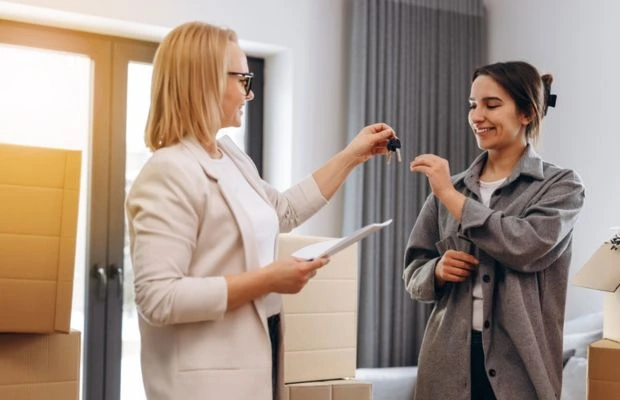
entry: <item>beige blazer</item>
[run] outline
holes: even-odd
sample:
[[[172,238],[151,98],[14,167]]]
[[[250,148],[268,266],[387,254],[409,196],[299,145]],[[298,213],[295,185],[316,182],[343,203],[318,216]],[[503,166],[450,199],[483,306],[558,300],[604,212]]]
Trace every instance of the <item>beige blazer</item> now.
[[[272,400],[271,377],[271,349],[262,297],[231,312],[226,312],[227,288],[224,276],[259,268],[258,254],[250,220],[225,175],[219,177],[210,157],[194,138],[186,138],[179,144],[156,151],[147,162],[131,187],[126,202],[132,264],[135,276],[135,298],[140,317],[142,375],[148,400]],[[281,194],[262,180],[250,158],[226,137],[219,142],[222,151],[232,159],[252,186],[275,209],[280,221],[280,230],[286,232],[299,225],[327,203],[313,178],[309,177]],[[280,399],[284,389],[280,383]]]

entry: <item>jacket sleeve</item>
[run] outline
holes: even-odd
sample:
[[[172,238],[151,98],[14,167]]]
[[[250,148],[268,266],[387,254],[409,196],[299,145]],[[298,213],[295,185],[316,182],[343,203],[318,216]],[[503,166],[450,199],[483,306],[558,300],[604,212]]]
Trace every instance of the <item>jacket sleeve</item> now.
[[[570,170],[560,170],[548,178],[546,182],[528,204],[520,215],[516,216],[505,215],[502,211],[495,211],[468,197],[463,208],[460,232],[475,245],[506,267],[519,272],[537,272],[545,269],[561,256],[571,242],[571,234],[583,204],[585,194],[584,187],[578,175]]]
[[[126,209],[131,240],[131,250],[136,302],[139,311],[148,323],[155,325],[166,325],[219,319],[223,317],[227,304],[227,285],[224,277],[194,277],[189,275],[189,268],[195,247],[199,224],[205,205],[195,188],[204,186],[204,175],[200,173],[192,174],[191,166],[182,166],[182,162],[152,158],[144,167],[131,189],[126,202]]]
[[[440,236],[438,223],[437,204],[432,193],[426,200],[415,223],[409,238],[405,253],[403,278],[406,289],[412,298],[424,302],[432,302],[438,299],[438,293],[435,288],[435,267],[440,257],[436,244],[439,240]]]
[[[265,182],[263,187],[275,210],[279,218],[280,232],[288,232],[308,219],[329,202],[322,195],[316,182],[312,176],[311,175],[282,193]]]

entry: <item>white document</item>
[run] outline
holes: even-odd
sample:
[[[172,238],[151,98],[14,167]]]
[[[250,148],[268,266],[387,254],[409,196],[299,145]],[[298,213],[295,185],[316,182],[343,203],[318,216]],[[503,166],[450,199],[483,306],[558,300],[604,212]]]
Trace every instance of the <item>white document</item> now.
[[[355,231],[346,237],[329,240],[312,244],[302,248],[293,253],[292,256],[302,259],[309,260],[325,256],[331,256],[348,247],[356,242],[381,229],[391,224],[392,219],[387,220],[387,221],[380,223],[369,224]]]

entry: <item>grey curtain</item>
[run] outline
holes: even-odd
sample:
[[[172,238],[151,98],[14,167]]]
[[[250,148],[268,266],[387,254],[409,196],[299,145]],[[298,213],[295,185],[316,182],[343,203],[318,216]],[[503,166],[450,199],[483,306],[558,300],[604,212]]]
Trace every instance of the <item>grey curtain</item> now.
[[[484,59],[484,16],[482,0],[397,1],[393,0],[351,0],[348,4],[351,15],[350,94],[348,129],[349,141],[365,123],[384,121],[394,127],[401,141],[403,162],[399,164],[393,157],[389,166],[384,159],[372,160],[356,171],[345,186],[345,210],[343,235],[363,225],[391,218],[395,221],[380,234],[373,235],[362,242],[360,252],[358,342],[358,367],[378,367],[416,365],[419,348],[431,306],[412,301],[405,291],[402,279],[404,250],[410,232],[419,211],[430,191],[425,177],[409,172],[408,163],[418,154],[430,152],[448,159],[453,174],[466,168],[479,152],[467,122],[468,102],[471,73]]]

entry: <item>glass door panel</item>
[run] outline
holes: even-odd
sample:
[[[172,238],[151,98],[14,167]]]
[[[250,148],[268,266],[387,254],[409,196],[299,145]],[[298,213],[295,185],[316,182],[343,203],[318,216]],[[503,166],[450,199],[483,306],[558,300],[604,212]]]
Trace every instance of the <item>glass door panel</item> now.
[[[90,190],[89,178],[92,95],[92,61],[88,56],[77,54],[4,44],[0,44],[0,136],[0,142],[32,146],[82,150],[82,163],[74,276],[71,327],[84,333],[84,327],[86,252],[87,201]]]
[[[126,194],[140,170],[151,154],[144,142],[144,133],[149,110],[152,68],[151,64],[135,62],[129,62],[127,69],[126,148],[125,192]],[[124,292],[122,330],[122,353],[121,400],[145,400],[145,396],[142,382],[140,362],[140,337],[138,325],[138,317],[135,305],[133,285],[134,278],[129,251],[129,237],[125,223],[124,268]]]
[[[126,243],[124,212],[125,191],[150,154],[142,142],[149,102],[151,66],[156,44],[33,25],[0,19],[0,142],[46,147],[82,150],[82,167],[72,307],[72,328],[82,331],[81,398],[92,400],[118,400],[121,396],[121,367],[124,399],[144,399],[139,360],[139,337],[133,292],[133,279]]]

